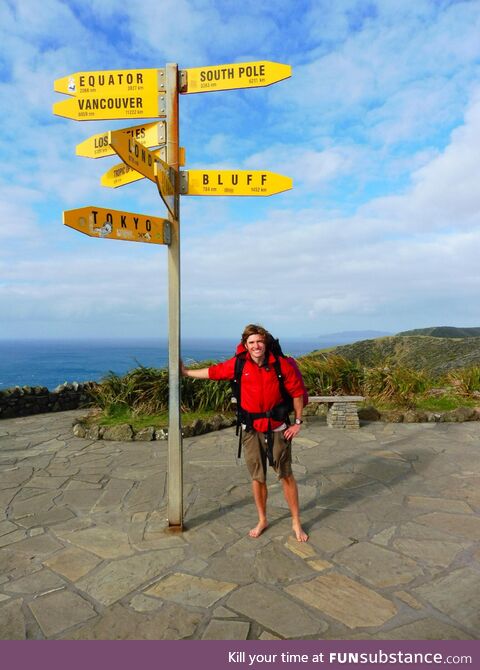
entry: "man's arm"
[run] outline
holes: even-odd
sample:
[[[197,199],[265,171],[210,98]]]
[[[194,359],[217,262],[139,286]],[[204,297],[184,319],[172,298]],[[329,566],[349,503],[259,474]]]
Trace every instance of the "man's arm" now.
[[[180,371],[182,376],[200,379],[209,379],[209,369],[208,367],[193,369],[188,369],[184,366],[183,361],[180,361]]]
[[[303,408],[304,404],[303,395],[298,397],[293,398],[293,405],[294,409],[295,419],[302,421]],[[294,423],[288,427],[284,432],[284,436],[286,440],[290,440],[294,438],[300,431],[301,425]]]

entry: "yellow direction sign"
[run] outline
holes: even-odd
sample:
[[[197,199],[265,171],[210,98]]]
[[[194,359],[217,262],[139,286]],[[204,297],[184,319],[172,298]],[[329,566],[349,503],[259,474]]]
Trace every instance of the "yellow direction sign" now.
[[[174,178],[173,171],[169,165],[143,146],[133,138],[122,134],[118,131],[109,131],[109,143],[122,160],[130,167],[157,184],[160,194],[171,214],[175,217],[174,199],[175,201]]]
[[[130,70],[116,70],[81,72],[74,73],[54,81],[54,91],[74,96],[100,96],[130,95],[140,93],[152,93],[165,90],[165,71],[161,69],[134,69]]]
[[[164,219],[146,215],[88,206],[63,212],[63,224],[91,237],[95,237],[157,244],[170,244],[170,222]]]
[[[53,114],[79,121],[128,119],[126,118],[143,118],[166,117],[165,96],[157,92],[149,93],[133,92],[129,94],[112,95],[108,94],[99,94],[74,97],[53,104]]]
[[[102,175],[101,180],[101,184],[106,187],[116,188],[145,178],[144,175],[139,172],[125,163],[123,162],[115,165]],[[150,153],[163,160],[165,160],[166,154],[166,148],[163,147]]]
[[[181,72],[182,80],[181,93],[194,93],[244,88],[267,86],[287,78],[291,76],[291,66],[271,61],[258,61],[260,62],[237,63],[186,69]]]
[[[156,121],[158,122],[147,123],[122,129],[117,131],[135,139],[141,144],[147,147],[152,147],[165,144],[166,140],[166,121]],[[91,136],[76,146],[76,154],[82,156],[92,158],[98,158],[113,155],[115,155],[115,150],[108,144],[108,131]]]
[[[289,177],[267,171],[249,170],[189,170],[180,172],[180,194],[185,195],[247,196],[267,196],[290,190],[293,186],[293,180]]]

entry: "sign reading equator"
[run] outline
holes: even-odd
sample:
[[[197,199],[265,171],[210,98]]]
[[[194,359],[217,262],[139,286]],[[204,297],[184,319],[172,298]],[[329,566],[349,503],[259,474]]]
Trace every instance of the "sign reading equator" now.
[[[291,66],[285,64],[269,61],[257,61],[259,62],[237,63],[202,67],[198,68],[190,68],[182,71],[184,81],[179,92],[185,94],[214,91],[267,86],[287,78],[291,77]]]
[[[112,95],[152,92],[165,91],[165,73],[163,69],[133,69],[131,70],[114,70],[79,72],[54,80],[54,91],[72,96],[97,95],[107,94]]]
[[[290,190],[293,186],[293,180],[289,177],[268,171],[250,170],[189,170],[180,172],[180,195],[225,196],[268,196]]]
[[[92,237],[158,244],[170,244],[170,224],[168,220],[157,217],[91,206],[63,211],[63,221],[65,225]]]

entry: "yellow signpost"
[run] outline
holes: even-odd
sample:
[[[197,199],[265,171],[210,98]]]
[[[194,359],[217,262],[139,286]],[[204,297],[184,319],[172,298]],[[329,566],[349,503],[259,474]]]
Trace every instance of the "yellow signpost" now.
[[[180,191],[182,195],[221,196],[267,196],[280,193],[291,189],[293,185],[292,178],[267,171],[250,170],[189,170],[180,172]]]
[[[259,62],[236,63],[195,68],[190,68],[182,71],[182,84],[180,92],[185,94],[244,88],[261,87],[273,84],[291,76],[291,66],[271,61],[257,61]]]
[[[101,176],[101,185],[106,187],[115,188],[135,182],[145,178],[145,176],[125,163],[123,162],[113,166]],[[152,152],[151,152],[154,156],[164,161],[166,158],[166,147],[162,147]]]
[[[132,137],[141,144],[147,147],[152,147],[161,145],[166,143],[165,121],[156,121],[126,128],[116,131],[124,134],[128,137]],[[115,155],[115,150],[108,144],[108,131],[91,136],[76,146],[76,154],[82,156],[95,159],[97,158]]]
[[[165,123],[155,122],[94,135],[77,146],[77,154],[93,158],[118,154],[123,162],[114,166],[103,175],[101,184],[114,187],[133,182],[145,177],[156,183],[160,194],[168,209],[168,219],[94,207],[85,207],[64,212],[64,224],[89,236],[167,245],[168,270],[169,414],[168,441],[168,505],[167,512],[169,529],[183,530],[183,463],[180,385],[180,195],[207,195],[266,196],[292,189],[292,180],[288,177],[267,171],[251,170],[187,170],[179,173],[179,166],[184,164],[184,151],[179,145],[179,93],[192,93],[267,86],[291,76],[291,66],[269,61],[259,61],[187,69],[179,72],[177,64],[169,62],[164,69],[136,70],[120,70],[76,73],[55,81],[55,91],[71,96],[53,105],[54,114],[81,121],[110,119],[166,117]],[[155,151],[149,151],[149,147],[166,145]]]
[[[91,206],[63,211],[63,221],[65,225],[92,237],[158,244],[170,244],[170,221],[161,218],[140,214],[132,213]]]
[[[79,72],[54,80],[54,91],[73,96],[118,95],[144,93],[153,93],[165,90],[165,69],[153,69],[112,70],[102,71]]]

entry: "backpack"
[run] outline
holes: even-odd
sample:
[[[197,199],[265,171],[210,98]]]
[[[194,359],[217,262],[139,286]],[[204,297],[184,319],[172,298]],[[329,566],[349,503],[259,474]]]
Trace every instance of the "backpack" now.
[[[252,428],[253,421],[258,418],[270,418],[290,424],[289,414],[293,411],[293,399],[286,389],[280,363],[280,358],[284,358],[292,367],[302,386],[303,392],[303,403],[305,407],[308,403],[308,393],[304,381],[297,363],[293,357],[285,356],[278,339],[272,338],[267,342],[267,352],[272,353],[275,359],[273,365],[278,379],[282,401],[268,412],[262,413],[248,413],[241,409],[241,380],[247,352],[241,343],[237,347],[234,374],[234,378],[231,382],[232,396],[232,403],[236,403],[236,434],[239,438],[238,453],[237,455],[240,459],[241,452],[242,430],[242,424],[246,425],[248,430]],[[270,427],[267,436],[267,455],[270,465],[274,466],[273,459],[273,436]]]

